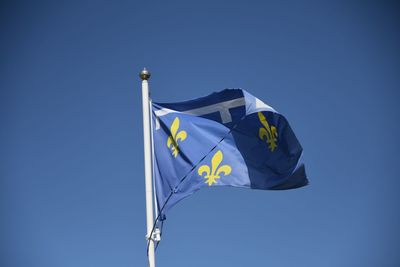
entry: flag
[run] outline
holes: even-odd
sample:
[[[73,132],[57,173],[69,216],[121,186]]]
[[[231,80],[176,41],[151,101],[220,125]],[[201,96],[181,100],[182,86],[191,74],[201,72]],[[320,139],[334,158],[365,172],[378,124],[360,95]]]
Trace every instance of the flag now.
[[[157,207],[161,220],[165,219],[166,212],[179,201],[200,189],[216,186],[228,186],[268,190],[277,190],[297,188],[308,184],[304,166],[302,162],[302,148],[284,116],[279,113],[271,107],[242,89],[228,89],[197,99],[174,103],[152,103],[153,171],[157,201]]]

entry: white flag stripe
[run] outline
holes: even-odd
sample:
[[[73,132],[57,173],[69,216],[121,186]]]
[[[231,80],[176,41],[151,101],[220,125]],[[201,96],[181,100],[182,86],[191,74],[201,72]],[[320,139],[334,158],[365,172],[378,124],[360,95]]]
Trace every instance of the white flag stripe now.
[[[223,123],[227,123],[232,122],[232,118],[229,109],[247,105],[244,97],[241,98],[239,98],[218,103],[198,108],[184,111],[177,111],[165,108],[155,111],[156,118],[156,129],[160,128],[158,117],[166,115],[173,112],[178,113],[190,114],[191,115],[200,116],[213,113],[215,112],[219,112]]]

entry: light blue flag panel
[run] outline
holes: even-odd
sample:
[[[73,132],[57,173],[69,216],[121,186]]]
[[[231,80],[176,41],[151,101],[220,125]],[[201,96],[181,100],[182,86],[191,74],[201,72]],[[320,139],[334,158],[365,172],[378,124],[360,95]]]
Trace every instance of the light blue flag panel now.
[[[154,153],[153,157],[155,186],[159,219],[164,220],[169,209],[179,201],[204,187],[223,186],[230,186],[256,189],[273,190],[290,189],[305,186],[308,182],[303,164],[301,160],[302,148],[300,144],[285,118],[271,107],[261,101],[244,90],[238,89],[228,89],[200,98],[184,102],[172,103],[153,103],[152,108],[153,138]]]

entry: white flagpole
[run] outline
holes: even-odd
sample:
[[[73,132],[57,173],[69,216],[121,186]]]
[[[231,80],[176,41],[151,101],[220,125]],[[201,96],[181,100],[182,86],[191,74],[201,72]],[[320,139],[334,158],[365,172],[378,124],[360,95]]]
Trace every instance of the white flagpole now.
[[[146,237],[149,243],[148,248],[148,257],[149,267],[155,267],[155,256],[154,249],[155,245],[151,233],[154,221],[153,214],[153,201],[152,170],[151,151],[150,132],[149,93],[148,79],[150,78],[150,73],[144,68],[140,75],[142,82],[142,98],[143,120],[144,149],[145,176],[146,205],[146,213],[147,233]]]

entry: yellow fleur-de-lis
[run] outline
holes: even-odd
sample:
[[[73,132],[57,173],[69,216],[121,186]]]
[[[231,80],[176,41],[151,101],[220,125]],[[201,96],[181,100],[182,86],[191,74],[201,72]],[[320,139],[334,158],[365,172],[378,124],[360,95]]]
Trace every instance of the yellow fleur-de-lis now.
[[[183,141],[185,140],[187,136],[187,132],[183,130],[178,132],[180,121],[178,117],[176,117],[173,122],[170,128],[171,136],[168,137],[167,144],[168,148],[170,148],[174,157],[178,157],[177,156],[179,152],[178,141]]]
[[[226,176],[230,174],[231,172],[231,167],[228,165],[223,165],[219,167],[223,159],[223,153],[219,149],[214,155],[211,160],[211,171],[209,166],[207,165],[203,165],[199,167],[198,171],[198,175],[203,176],[204,172],[205,174],[204,178],[206,179],[205,183],[207,183],[210,187],[213,183],[217,183],[216,180],[220,178],[220,174],[222,173]]]
[[[264,140],[265,137],[268,144],[269,149],[273,152],[277,146],[277,139],[278,135],[276,127],[272,126],[269,125],[265,117],[262,113],[263,112],[258,112],[258,116],[261,123],[264,127],[260,128],[259,131],[259,136],[261,140]]]

